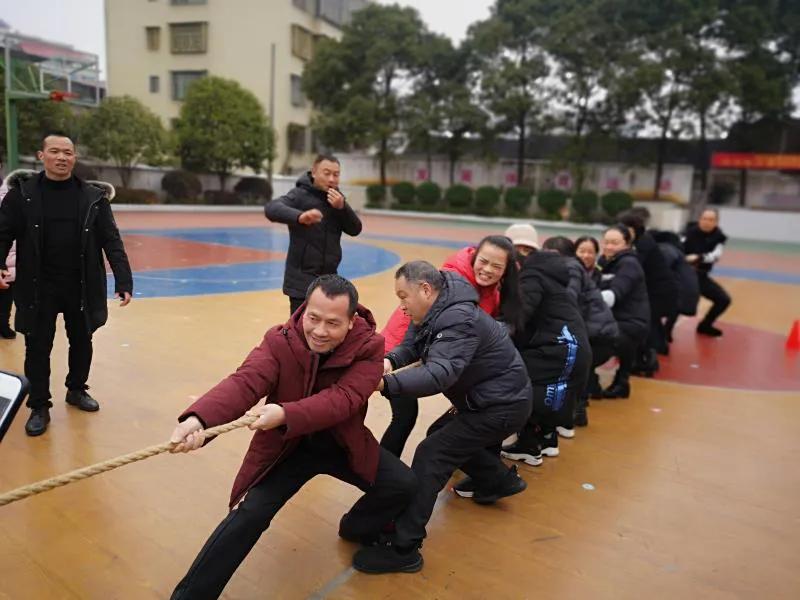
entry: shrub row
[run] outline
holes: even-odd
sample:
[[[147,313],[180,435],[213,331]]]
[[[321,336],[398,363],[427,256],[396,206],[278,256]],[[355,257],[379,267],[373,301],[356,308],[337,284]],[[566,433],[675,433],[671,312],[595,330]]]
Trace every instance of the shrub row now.
[[[463,184],[455,184],[444,191],[434,182],[423,182],[416,186],[409,182],[399,182],[387,188],[379,185],[367,186],[367,206],[373,208],[390,208],[398,210],[437,211],[459,214],[475,214],[485,216],[503,214],[508,216],[525,217],[531,216],[533,194],[530,189],[522,187],[499,188],[492,186],[482,186],[475,190]],[[626,192],[618,191],[609,192],[600,197],[595,191],[585,190],[573,194],[571,210],[567,217],[575,222],[594,222],[612,219],[620,212],[632,206],[634,198]],[[561,220],[565,216],[570,196],[562,190],[542,190],[537,197],[538,210],[534,216],[549,220]]]

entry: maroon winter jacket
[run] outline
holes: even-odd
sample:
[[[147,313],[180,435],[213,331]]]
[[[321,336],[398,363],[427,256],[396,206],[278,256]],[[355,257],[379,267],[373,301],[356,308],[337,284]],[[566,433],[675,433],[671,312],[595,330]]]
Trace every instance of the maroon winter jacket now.
[[[354,325],[343,341],[319,368],[319,356],[309,350],[302,329],[302,310],[297,311],[284,326],[276,326],[267,331],[260,345],[253,349],[239,368],[196,401],[179,418],[180,422],[194,414],[208,428],[237,419],[266,396],[269,402],[279,404],[286,410],[286,425],[279,428],[255,433],[233,486],[230,507],[235,506],[249,489],[261,480],[272,467],[294,450],[302,436],[321,430],[329,430],[347,453],[352,471],[372,484],[375,479],[379,456],[379,444],[364,423],[368,399],[376,389],[383,373],[384,340],[375,330],[375,322],[370,311],[359,304]]]

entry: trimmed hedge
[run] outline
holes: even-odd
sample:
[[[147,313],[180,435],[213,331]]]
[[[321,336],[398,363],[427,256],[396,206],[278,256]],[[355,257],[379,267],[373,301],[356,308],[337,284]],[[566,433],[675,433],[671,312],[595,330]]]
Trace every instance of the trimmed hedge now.
[[[633,205],[633,199],[631,195],[623,191],[611,191],[602,196],[601,200],[601,204],[605,212],[612,218],[622,211],[630,209]]]
[[[267,179],[259,177],[252,177],[244,177],[234,186],[234,190],[241,199],[243,204],[259,204],[272,199],[273,192],[272,187]]]
[[[450,211],[458,213],[469,213],[473,198],[473,190],[468,186],[460,184],[456,184],[447,189],[445,193],[445,200]]]
[[[442,191],[439,185],[433,182],[427,181],[419,184],[416,189],[416,195],[420,204],[424,206],[433,206],[439,203],[442,197]]]
[[[482,186],[477,189],[475,195],[475,211],[478,215],[489,216],[495,215],[500,202],[501,196],[500,189],[493,186]]]
[[[114,203],[123,204],[157,204],[161,202],[155,191],[145,189],[127,188],[117,187],[115,191]]]
[[[511,187],[506,190],[504,200],[507,212],[512,215],[517,216],[526,215],[532,199],[532,193],[530,189],[522,187]]]
[[[560,220],[561,217],[560,212],[566,205],[567,199],[567,194],[561,190],[551,189],[553,190],[544,190],[539,193],[537,198],[538,206],[544,213],[545,218],[553,220]]]
[[[393,197],[400,205],[409,206],[413,205],[416,192],[413,184],[408,182],[400,182],[393,185],[391,189],[392,195]]]
[[[193,203],[197,201],[203,190],[202,185],[199,179],[195,174],[188,171],[179,169],[167,172],[162,178],[161,183],[161,187],[167,194],[167,203]]]
[[[386,197],[386,187],[376,184],[366,186],[367,204],[368,207],[382,207]]]
[[[590,222],[594,214],[598,209],[599,199],[598,195],[595,191],[589,190],[583,190],[576,193],[572,199],[572,208],[574,213],[581,222]]]

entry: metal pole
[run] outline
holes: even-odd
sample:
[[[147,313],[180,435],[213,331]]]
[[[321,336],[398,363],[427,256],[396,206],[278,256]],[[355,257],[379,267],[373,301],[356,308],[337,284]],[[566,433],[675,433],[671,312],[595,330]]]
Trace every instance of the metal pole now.
[[[18,147],[17,106],[11,96],[11,67],[10,60],[11,58],[10,41],[7,37],[4,50],[5,58],[5,80],[4,84],[5,94],[5,117],[6,139],[7,144],[6,151],[6,160],[7,166],[6,171],[9,172],[19,167]]]
[[[268,164],[268,180],[271,188],[273,180],[273,157],[275,152],[276,140],[276,133],[274,128],[275,114],[275,68],[276,44],[272,42],[270,53],[270,81],[269,104],[269,122],[273,137],[273,147]]]

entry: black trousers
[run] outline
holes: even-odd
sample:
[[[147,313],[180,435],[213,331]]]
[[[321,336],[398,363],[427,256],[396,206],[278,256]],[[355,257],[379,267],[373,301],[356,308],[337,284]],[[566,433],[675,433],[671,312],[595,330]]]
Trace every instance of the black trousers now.
[[[615,353],[616,339],[608,338],[601,339],[595,338],[590,341],[592,353],[592,358],[589,375],[585,386],[578,399],[578,404],[585,407],[588,403],[588,397],[590,390],[597,392],[600,388],[599,380],[597,375],[595,369],[608,361]]]
[[[389,398],[392,414],[391,420],[380,442],[381,446],[396,456],[400,457],[410,434],[414,427],[418,416],[419,402],[415,396],[400,395]]]
[[[619,360],[619,367],[615,375],[614,383],[628,383],[631,371],[640,341],[648,333],[637,327],[631,327],[626,323],[618,323],[620,334],[617,340],[614,352]]]
[[[345,450],[337,444],[329,433],[321,432],[303,438],[296,449],[282,462],[276,465],[263,480],[248,491],[245,497],[216,528],[173,593],[172,599],[200,600],[218,598],[228,581],[284,504],[288,501],[310,480],[317,475],[326,474],[353,485],[366,492],[340,521],[340,534],[349,539],[378,536],[385,525],[390,522],[405,508],[417,489],[417,481],[413,472],[398,459],[382,449],[376,479],[372,485],[359,477],[350,469]],[[269,592],[265,590],[264,597],[270,597]]]
[[[62,282],[43,282],[39,290],[40,303],[33,334],[26,335],[25,375],[30,382],[30,394],[26,404],[31,409],[51,407],[50,378],[50,359],[56,328],[56,321],[58,314],[63,314],[69,344],[68,361],[69,368],[65,383],[68,390],[86,390],[93,352],[92,340],[81,304],[80,282],[70,280]]]
[[[13,283],[6,289],[0,289],[0,326],[10,324],[11,309],[13,302]]]
[[[305,302],[305,298],[289,297],[290,303],[290,316],[294,314],[301,305]]]
[[[702,320],[702,324],[708,325],[712,325],[715,321],[729,306],[731,302],[731,298],[727,292],[714,280],[706,273],[702,272],[698,272],[698,278],[700,295],[711,301],[712,305],[708,312]]]
[[[502,441],[511,434],[519,431],[528,418],[531,408],[530,389],[526,389],[527,397],[521,397],[518,401],[478,411],[460,412],[449,411],[432,424],[428,431],[428,436],[417,446],[411,467],[417,478],[418,489],[409,506],[395,519],[396,545],[402,547],[420,546],[426,534],[426,525],[430,518],[438,495],[458,467],[472,478],[481,489],[491,489],[509,470],[502,461],[499,452]]]

